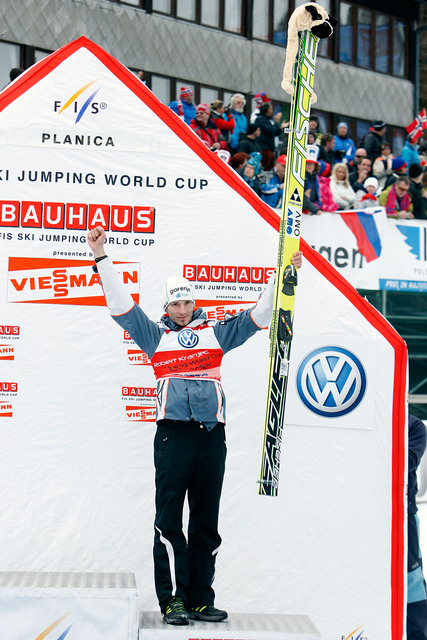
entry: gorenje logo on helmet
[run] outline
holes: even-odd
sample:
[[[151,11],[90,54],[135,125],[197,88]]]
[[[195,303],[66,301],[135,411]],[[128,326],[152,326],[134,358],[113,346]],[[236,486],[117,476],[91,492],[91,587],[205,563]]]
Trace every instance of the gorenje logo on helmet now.
[[[366,388],[366,376],[363,366],[357,357],[347,349],[333,346],[319,348],[309,353],[300,364],[297,373],[297,389],[300,399],[309,410],[321,416],[332,418],[342,416],[351,412],[358,406],[364,396]]]

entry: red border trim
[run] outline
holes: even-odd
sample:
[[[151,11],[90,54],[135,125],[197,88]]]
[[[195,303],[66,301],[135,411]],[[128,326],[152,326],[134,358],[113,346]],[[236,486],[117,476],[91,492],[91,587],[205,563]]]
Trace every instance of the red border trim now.
[[[392,509],[391,544],[391,640],[402,640],[403,636],[405,609],[406,576],[404,563],[406,542],[405,524],[406,520],[406,500],[405,496],[406,480],[405,470],[406,466],[405,458],[406,452],[405,433],[407,393],[406,387],[407,381],[407,348],[405,342],[386,319],[366,300],[361,296],[353,286],[338,273],[326,259],[312,249],[305,241],[301,239],[301,246],[305,258],[333,284],[389,343],[394,350],[394,357],[395,363],[392,414]]]
[[[405,582],[406,578],[403,559],[405,555],[405,533],[404,528],[406,508],[405,497],[405,436],[406,402],[407,351],[405,343],[389,323],[321,256],[302,240],[301,245],[305,258],[332,283],[391,345],[395,354],[395,379],[393,392],[392,419],[392,508],[391,571],[391,640],[402,640],[405,597]],[[124,84],[161,118],[166,125],[177,135],[222,179],[248,202],[257,214],[275,229],[279,231],[280,221],[279,216],[255,194],[233,170],[207,148],[196,135],[174,112],[161,102],[157,98],[131,71],[100,47],[82,35],[81,37],[63,47],[35,65],[2,91],[0,98],[0,111],[6,107],[74,53],[81,48],[86,48],[97,58]]]

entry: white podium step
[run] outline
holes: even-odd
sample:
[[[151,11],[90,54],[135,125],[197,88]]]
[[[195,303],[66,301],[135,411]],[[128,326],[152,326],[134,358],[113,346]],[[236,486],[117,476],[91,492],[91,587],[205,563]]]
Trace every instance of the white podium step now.
[[[163,622],[160,612],[142,612],[139,633],[139,640],[172,640],[173,633],[173,640],[320,640],[320,633],[308,616],[303,615],[230,614],[226,621],[218,623],[192,621],[186,626],[179,626],[169,625]]]
[[[0,622],[1,636],[13,640],[20,640],[27,638],[65,639],[68,634],[81,640],[138,640],[138,614],[136,585],[134,573],[72,573],[42,572],[0,572]]]

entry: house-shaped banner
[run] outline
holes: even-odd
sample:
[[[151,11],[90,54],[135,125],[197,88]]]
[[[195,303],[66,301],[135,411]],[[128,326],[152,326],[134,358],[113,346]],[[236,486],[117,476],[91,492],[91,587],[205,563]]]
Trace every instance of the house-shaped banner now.
[[[0,94],[0,233],[1,383],[2,437],[0,479],[4,489],[0,528],[4,571],[135,571],[142,610],[156,609],[151,551],[154,513],[154,482],[152,443],[155,427],[155,382],[148,358],[110,318],[86,240],[87,230],[98,223],[107,228],[107,249],[130,292],[153,320],[162,314],[162,284],[168,275],[183,274],[193,282],[197,302],[213,321],[254,305],[276,263],[279,219],[232,169],[206,147],[194,132],[121,63],[83,36],[28,69]],[[268,331],[262,331],[225,358],[222,372],[227,401],[227,434],[228,456],[220,518],[223,543],[218,556],[215,586],[218,605],[234,612],[307,614],[326,640],[351,637],[355,629],[363,637],[402,639],[405,604],[405,442],[407,357],[405,344],[390,325],[323,259],[303,241],[304,263],[298,284],[279,498],[259,497],[257,486],[261,463],[268,352]]]

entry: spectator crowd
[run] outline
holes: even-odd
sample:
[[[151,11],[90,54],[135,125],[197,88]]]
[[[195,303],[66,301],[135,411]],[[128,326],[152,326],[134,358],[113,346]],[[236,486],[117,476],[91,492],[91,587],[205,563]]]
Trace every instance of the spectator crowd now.
[[[399,156],[393,155],[391,144],[387,139],[387,123],[381,120],[373,121],[367,133],[356,145],[350,134],[349,124],[343,121],[338,124],[335,133],[321,131],[319,117],[311,114],[307,138],[307,154],[303,209],[306,214],[317,215],[327,212],[365,209],[377,206],[384,206],[388,217],[410,219],[427,219],[427,146],[408,136]],[[274,208],[281,207],[285,174],[288,124],[282,112],[275,108],[265,92],[258,93],[254,98],[255,108],[248,119],[245,113],[246,101],[244,95],[237,93],[232,96],[228,105],[217,99],[209,105],[204,103],[195,105],[192,90],[182,86],[178,99],[170,103],[169,107],[185,121],[208,147],[232,167],[262,200]]]

